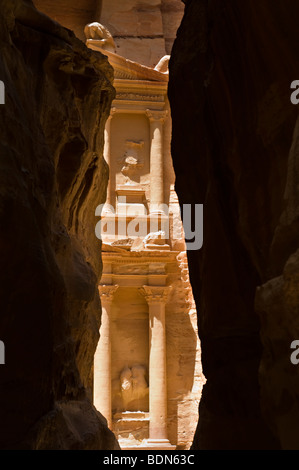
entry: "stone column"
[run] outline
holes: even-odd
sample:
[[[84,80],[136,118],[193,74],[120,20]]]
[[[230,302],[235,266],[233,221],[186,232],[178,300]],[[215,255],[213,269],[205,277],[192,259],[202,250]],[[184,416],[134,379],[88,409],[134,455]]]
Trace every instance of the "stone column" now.
[[[111,429],[112,424],[111,407],[111,345],[110,322],[111,306],[114,294],[119,287],[116,285],[100,285],[99,290],[102,306],[102,313],[100,333],[100,337],[94,358],[94,405],[107,420],[108,427]]]
[[[109,206],[112,204],[111,179],[111,139],[110,141],[111,135],[111,121],[113,116],[116,112],[116,108],[114,107],[112,108],[111,109],[110,114],[106,122],[105,130],[104,131],[104,150],[103,152],[104,158],[107,163],[109,167],[109,178],[107,188],[107,193],[105,206],[103,210],[104,213],[111,213],[111,210]]]
[[[165,323],[165,306],[172,286],[167,287],[153,286],[144,286],[139,290],[144,296],[149,306],[150,344],[149,371],[149,386],[150,394],[149,398],[150,412],[149,437],[148,444],[156,445],[159,448],[170,448],[171,446],[167,438],[167,385],[166,362],[166,346]]]
[[[150,159],[150,176],[151,174],[150,182],[151,186],[150,193],[150,213],[162,213],[160,205],[164,203],[164,180],[163,161],[164,157],[163,150],[163,124],[167,115],[167,110],[159,111],[155,111],[147,109],[146,114],[150,122],[150,136],[151,140]]]

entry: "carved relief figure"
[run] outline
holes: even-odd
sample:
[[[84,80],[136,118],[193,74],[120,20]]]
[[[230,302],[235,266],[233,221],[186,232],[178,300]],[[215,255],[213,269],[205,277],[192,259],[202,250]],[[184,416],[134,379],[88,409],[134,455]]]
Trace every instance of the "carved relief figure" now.
[[[134,392],[138,394],[143,394],[144,391],[148,390],[148,385],[145,379],[146,370],[144,366],[140,365],[136,365],[132,367],[132,384]]]
[[[116,48],[115,43],[111,34],[106,27],[96,21],[85,26],[84,33],[87,40],[87,44],[92,44],[100,47],[111,52],[116,52]]]
[[[127,367],[121,372],[120,376],[121,388],[121,393],[123,401],[124,408],[127,409],[128,402],[129,403],[132,399],[132,373],[131,368]]]
[[[170,55],[167,55],[163,56],[155,67],[155,70],[159,71],[159,72],[167,74],[168,73],[169,73],[168,67],[169,65]]]
[[[161,245],[165,244],[166,233],[163,231],[159,231],[157,232],[151,232],[144,238],[143,242],[145,246],[149,244],[152,244]]]
[[[139,142],[127,140],[126,143],[127,149],[124,156],[118,161],[122,164],[121,172],[126,178],[126,184],[135,184],[132,180],[134,176],[143,166],[143,160],[140,156],[140,153],[144,146],[144,141],[139,141]]]
[[[146,375],[146,368],[142,365],[137,364],[131,367],[133,368],[126,367],[121,371],[120,378],[120,385],[122,401],[122,405],[123,410],[128,411],[136,411],[134,410],[145,411],[148,407],[148,400],[149,388],[145,377]]]

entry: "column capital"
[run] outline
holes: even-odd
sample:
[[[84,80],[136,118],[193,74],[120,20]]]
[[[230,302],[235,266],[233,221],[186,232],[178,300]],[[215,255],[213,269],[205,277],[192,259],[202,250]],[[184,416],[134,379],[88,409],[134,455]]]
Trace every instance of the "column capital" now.
[[[116,115],[117,109],[116,107],[112,107],[110,110],[110,114],[107,119],[107,121],[110,121],[114,115],[115,113]]]
[[[111,303],[113,300],[114,293],[115,293],[119,286],[117,285],[100,285],[98,286],[100,297],[101,297],[101,301],[109,303]]]
[[[172,286],[150,286],[144,285],[143,287],[139,289],[139,291],[145,298],[148,304],[159,303],[166,304],[169,298],[170,293],[172,289]]]
[[[147,117],[149,118],[150,122],[160,121],[163,124],[168,114],[168,111],[166,110],[154,110],[146,109],[146,111],[145,112]]]

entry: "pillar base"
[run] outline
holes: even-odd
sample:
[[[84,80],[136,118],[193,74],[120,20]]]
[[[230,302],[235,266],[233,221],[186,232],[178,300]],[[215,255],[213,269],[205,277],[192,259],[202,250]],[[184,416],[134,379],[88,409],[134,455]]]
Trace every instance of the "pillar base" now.
[[[168,439],[148,439],[147,441],[147,445],[148,445],[155,448],[157,450],[175,450],[176,448],[176,446],[171,444]]]
[[[140,445],[132,445],[124,443],[119,442],[120,444],[121,450],[170,450],[168,451],[176,450],[176,445],[172,445],[167,439],[148,439],[141,442]]]

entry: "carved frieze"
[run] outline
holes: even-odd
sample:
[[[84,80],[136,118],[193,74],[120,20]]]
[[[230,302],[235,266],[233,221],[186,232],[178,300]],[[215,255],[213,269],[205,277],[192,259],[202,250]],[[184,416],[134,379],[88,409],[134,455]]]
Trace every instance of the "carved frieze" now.
[[[119,92],[117,93],[116,94],[116,99],[119,100],[143,101],[156,102],[164,102],[166,96],[162,95],[141,94],[135,93],[123,92]],[[120,78],[127,78],[125,77],[117,77]]]
[[[137,265],[139,264],[133,265],[128,264],[124,265],[115,265],[113,271],[114,274],[123,275],[130,274],[143,275],[147,275],[148,273],[148,266],[146,265]]]

